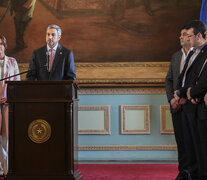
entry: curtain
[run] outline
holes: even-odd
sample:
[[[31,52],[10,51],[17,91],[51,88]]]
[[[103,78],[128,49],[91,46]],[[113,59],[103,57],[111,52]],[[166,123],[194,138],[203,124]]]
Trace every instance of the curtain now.
[[[207,26],[207,0],[202,0],[202,3],[200,13],[200,20],[203,21]]]

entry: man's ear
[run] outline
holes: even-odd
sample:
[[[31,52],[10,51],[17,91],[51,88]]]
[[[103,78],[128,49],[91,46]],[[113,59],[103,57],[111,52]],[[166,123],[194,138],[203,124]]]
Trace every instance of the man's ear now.
[[[61,38],[61,36],[59,36],[59,41]]]
[[[203,38],[201,33],[200,32],[196,35],[199,39]]]

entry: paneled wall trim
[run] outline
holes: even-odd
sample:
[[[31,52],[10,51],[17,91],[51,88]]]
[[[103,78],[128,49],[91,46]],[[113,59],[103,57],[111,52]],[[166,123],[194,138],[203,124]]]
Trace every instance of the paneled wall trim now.
[[[121,134],[150,134],[150,106],[148,105],[122,105],[120,106],[121,112]]]
[[[164,94],[166,93],[165,88],[159,87],[139,87],[135,88],[127,87],[123,88],[119,87],[121,88],[83,88],[79,90],[78,89],[78,94],[81,95],[96,95],[113,94],[119,95],[122,94]]]
[[[104,135],[102,134],[110,134],[110,106],[106,105],[102,106],[98,105],[97,106],[93,105],[94,106],[88,105],[81,105],[83,106],[79,106],[78,110],[79,122],[78,134],[85,134],[89,135],[98,134]]]
[[[174,134],[173,126],[172,124],[172,120],[170,112],[170,106],[168,105],[161,105],[160,108],[160,126],[161,134]]]
[[[177,146],[175,145],[79,145],[78,148],[79,151],[129,151],[146,150],[177,150]]]

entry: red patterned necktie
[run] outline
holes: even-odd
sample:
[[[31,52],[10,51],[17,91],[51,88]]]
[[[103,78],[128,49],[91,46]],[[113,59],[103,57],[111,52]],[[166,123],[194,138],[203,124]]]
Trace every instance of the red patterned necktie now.
[[[51,71],[54,59],[54,51],[51,47],[50,52],[50,71]]]

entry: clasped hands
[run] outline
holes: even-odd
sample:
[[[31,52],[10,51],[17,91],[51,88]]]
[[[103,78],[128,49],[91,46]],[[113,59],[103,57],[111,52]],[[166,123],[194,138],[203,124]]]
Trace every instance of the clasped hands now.
[[[174,97],[178,104],[181,105],[186,103],[187,101],[188,100],[192,102],[193,104],[197,104],[198,103],[198,99],[196,97],[195,99],[190,96],[191,87],[190,86],[187,90],[186,97],[187,95],[187,99],[182,97],[180,98],[177,94],[178,90],[174,91]],[[207,97],[206,98],[207,100]]]
[[[179,101],[175,98],[172,98],[170,102],[172,109],[175,109],[173,110],[178,111],[180,109],[181,105],[180,103],[179,105]]]
[[[7,98],[4,98],[0,99],[0,104],[5,104],[7,100]]]
[[[192,98],[190,95],[191,87],[189,87],[187,91],[187,96],[188,100],[190,100],[193,104],[197,104],[198,102],[198,98]]]
[[[188,98],[189,102],[190,100],[193,104],[197,104],[198,102],[198,98],[192,98],[190,94],[191,88],[190,86],[187,90],[186,96],[187,95],[187,99],[185,99],[186,98],[180,98],[177,94],[178,90],[174,91],[174,96],[173,100],[172,98],[170,102],[173,109],[177,111],[180,107],[181,105],[186,103],[187,101]],[[206,106],[207,106],[207,92],[204,97],[204,101]]]
[[[188,100],[190,100],[193,104],[197,104],[199,100],[197,99],[199,98],[192,98],[190,95],[191,88],[192,87],[188,88],[187,92],[187,96]],[[207,92],[204,97],[204,101],[206,106],[207,106]]]
[[[174,98],[171,99],[170,103],[172,108],[176,111],[178,111],[180,109],[181,105],[186,103],[187,100],[184,98],[180,98],[177,94],[178,90],[174,91]]]

